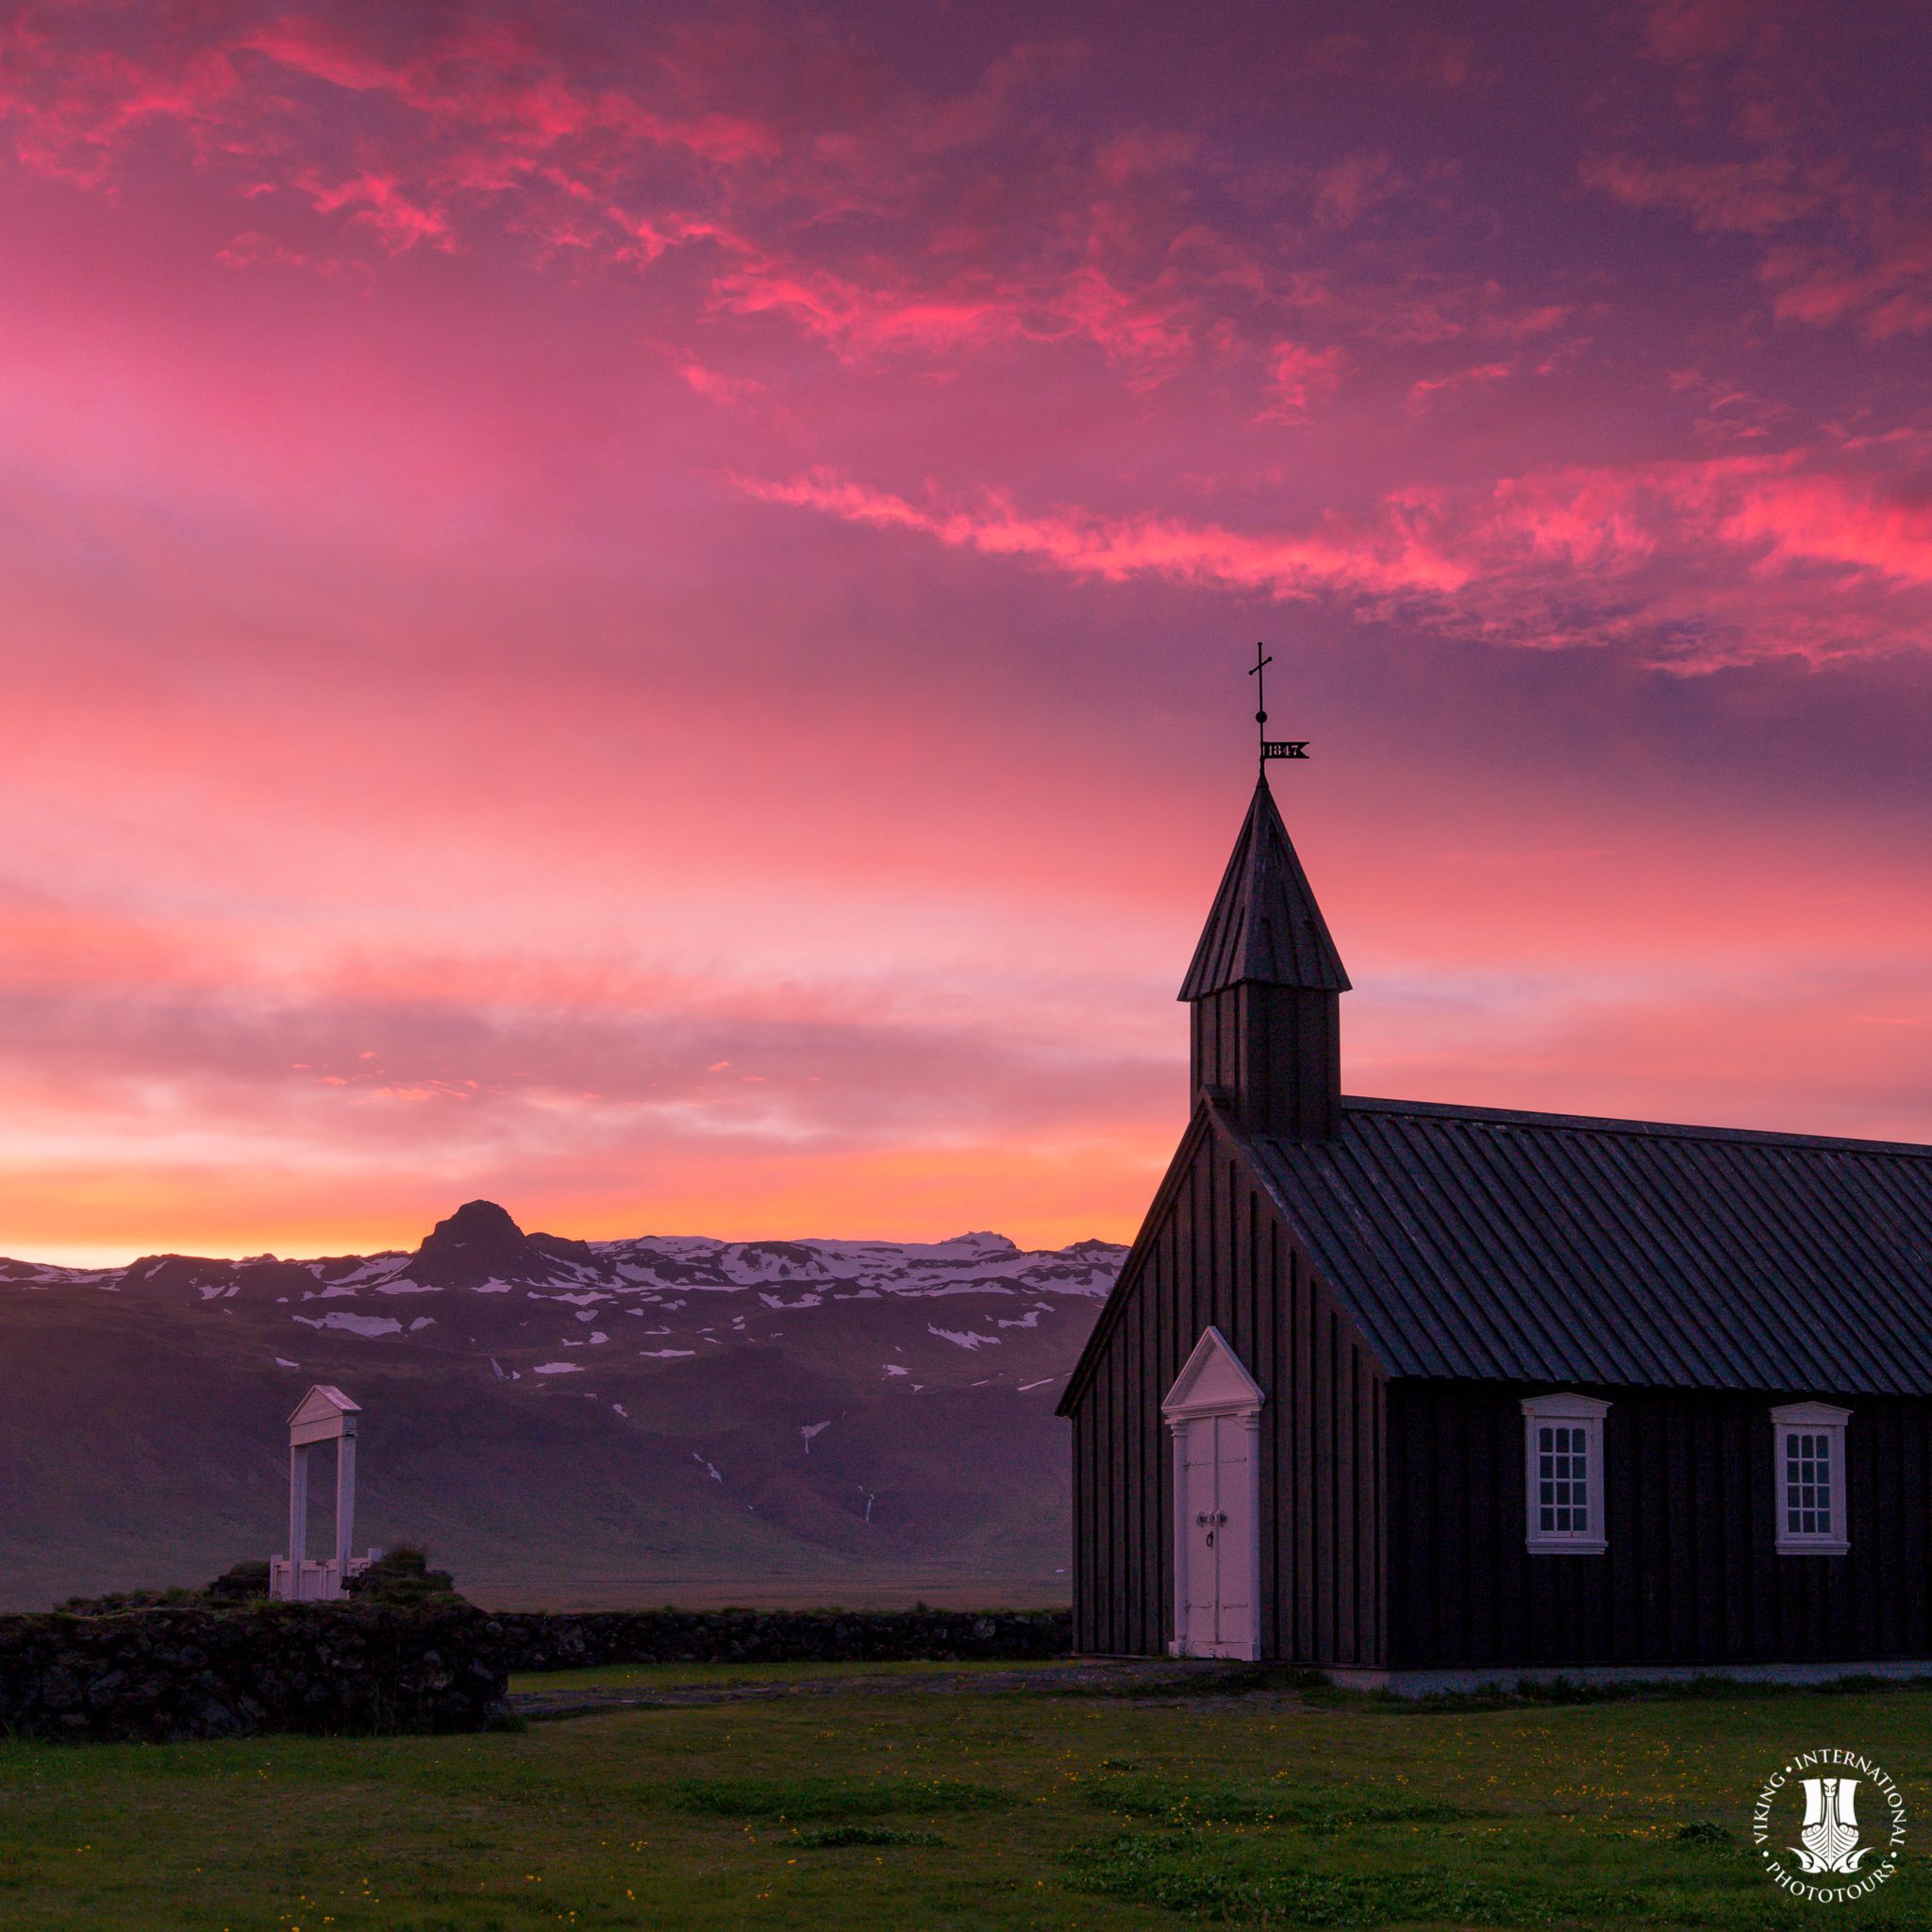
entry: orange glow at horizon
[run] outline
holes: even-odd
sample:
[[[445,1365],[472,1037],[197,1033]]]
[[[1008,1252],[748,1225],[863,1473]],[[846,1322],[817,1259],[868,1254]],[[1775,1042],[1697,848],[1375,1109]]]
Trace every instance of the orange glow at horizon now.
[[[1021,36],[985,10],[908,38],[903,15],[860,5],[808,26],[754,8],[354,9],[27,4],[0,34],[0,184],[11,268],[0,307],[0,652],[10,718],[0,805],[0,1256],[100,1261],[151,1252],[324,1254],[408,1245],[469,1197],[559,1235],[1130,1238],[1183,1124],[1187,1037],[1176,989],[1253,782],[1248,658],[1268,638],[1272,726],[1314,745],[1275,789],[1357,988],[1343,1004],[1344,1085],[1359,1093],[1932,1142],[1932,418],[1928,158],[1916,138],[1932,22],[1881,7],[1850,35],[1823,8],[1639,3],[1612,15],[1526,8],[1424,25],[1400,8],[1323,33],[1283,14],[1051,6]]]

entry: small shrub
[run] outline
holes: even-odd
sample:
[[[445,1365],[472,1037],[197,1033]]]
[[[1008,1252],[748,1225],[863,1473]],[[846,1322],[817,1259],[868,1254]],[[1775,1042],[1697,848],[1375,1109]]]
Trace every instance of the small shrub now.
[[[1731,1831],[1714,1821],[1699,1819],[1680,1824],[1674,1834],[1674,1842],[1701,1846],[1730,1847],[1734,1842]]]
[[[70,1597],[57,1607],[58,1610],[76,1615],[105,1615],[136,1609],[195,1607],[205,1602],[204,1593],[179,1586],[173,1586],[163,1590],[136,1590],[105,1593],[96,1597]]]
[[[680,1780],[665,1788],[665,1802],[674,1809],[700,1815],[801,1820],[842,1820],[891,1814],[982,1811],[1012,1804],[1011,1794],[995,1788],[954,1779],[917,1780],[909,1778],[849,1779],[807,1776],[794,1778],[727,1776]]]
[[[235,1564],[208,1584],[206,1593],[211,1603],[233,1603],[267,1598],[270,1582],[270,1565],[266,1559],[247,1559]]]
[[[456,1590],[452,1572],[429,1569],[426,1554],[420,1546],[403,1544],[387,1551],[366,1570],[346,1581],[345,1592],[359,1601],[406,1607],[425,1603],[461,1603],[465,1601]]]
[[[851,1847],[936,1847],[944,1845],[945,1840],[929,1832],[907,1831],[888,1826],[847,1824],[816,1828],[797,1834],[793,1841],[804,1849],[830,1849]]]

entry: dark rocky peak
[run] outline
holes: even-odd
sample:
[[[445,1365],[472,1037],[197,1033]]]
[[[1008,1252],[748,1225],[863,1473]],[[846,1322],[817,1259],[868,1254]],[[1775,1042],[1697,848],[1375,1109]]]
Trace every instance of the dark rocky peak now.
[[[406,1259],[407,1250],[382,1250],[368,1256],[345,1256],[322,1257],[303,1264],[317,1281],[326,1284],[349,1275],[365,1277],[373,1272],[393,1272]]]
[[[399,1273],[426,1287],[475,1288],[490,1282],[548,1282],[567,1264],[527,1237],[503,1207],[480,1199],[463,1205],[454,1214],[438,1223]],[[541,1237],[554,1248],[564,1244]]]
[[[58,1276],[75,1284],[92,1283],[143,1298],[173,1299],[193,1303],[238,1298],[272,1304],[277,1297],[291,1298],[315,1288],[313,1276],[298,1265],[258,1257],[242,1262],[212,1257],[150,1254],[138,1258],[123,1268],[99,1271],[58,1270]]]
[[[235,1287],[242,1298],[297,1299],[315,1291],[316,1278],[310,1271],[293,1262],[279,1261],[271,1257],[265,1259],[236,1264]]]
[[[237,1275],[236,1264],[228,1259],[172,1255],[146,1255],[130,1263],[122,1277],[123,1289],[176,1294],[185,1299],[208,1299],[235,1286]]]
[[[732,1244],[722,1251],[720,1257],[728,1268],[735,1259],[740,1270],[755,1277],[765,1276],[774,1279],[828,1279],[832,1274],[819,1251],[799,1243],[782,1241],[757,1241]]]
[[[418,1255],[467,1246],[481,1245],[503,1241],[521,1242],[526,1238],[510,1214],[496,1203],[479,1199],[463,1204],[454,1214],[438,1223],[417,1250]]]
[[[947,1238],[939,1246],[969,1248],[984,1255],[1006,1254],[1018,1254],[1017,1244],[1006,1236],[991,1231],[980,1230]]]
[[[539,1232],[527,1236],[531,1245],[548,1256],[591,1268],[599,1268],[601,1264],[597,1256],[588,1241]]]

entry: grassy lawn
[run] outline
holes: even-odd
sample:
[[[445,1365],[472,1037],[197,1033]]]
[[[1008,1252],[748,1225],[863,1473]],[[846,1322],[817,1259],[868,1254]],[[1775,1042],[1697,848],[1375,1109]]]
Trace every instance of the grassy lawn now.
[[[258,1932],[520,1932],[541,1926],[691,1928],[1141,1928],[1237,1925],[1932,1926],[1932,1693],[1904,1690],[1455,1711],[1399,1709],[1327,1696],[1301,1707],[1270,1694],[1202,1700],[919,1692],[625,1712],[475,1738],[261,1741],[162,1747],[0,1745],[0,1927]],[[1748,1838],[1753,1794],[1795,1751],[1822,1744],[1861,1750],[1898,1778],[1915,1810],[1905,1870],[1869,1901],[1827,1907],[1789,1902],[1763,1878]]]

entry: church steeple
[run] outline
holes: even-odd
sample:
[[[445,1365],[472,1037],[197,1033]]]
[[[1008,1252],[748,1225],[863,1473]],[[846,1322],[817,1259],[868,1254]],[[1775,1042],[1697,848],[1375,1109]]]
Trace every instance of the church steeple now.
[[[1191,1077],[1194,1098],[1210,1093],[1253,1132],[1300,1141],[1332,1138],[1341,1131],[1339,997],[1351,984],[1262,774],[1179,995],[1192,1009]]]

